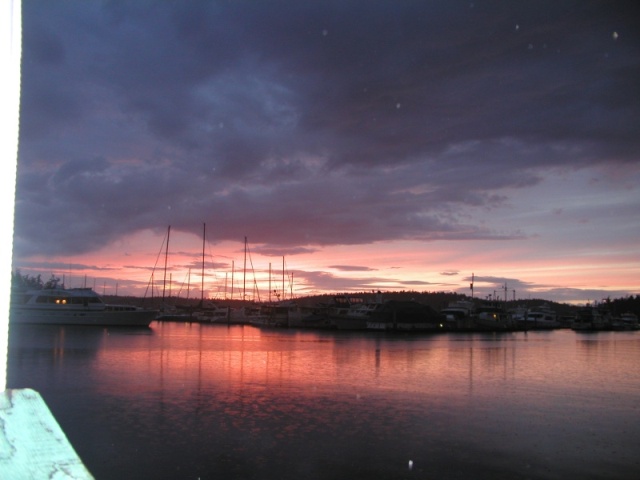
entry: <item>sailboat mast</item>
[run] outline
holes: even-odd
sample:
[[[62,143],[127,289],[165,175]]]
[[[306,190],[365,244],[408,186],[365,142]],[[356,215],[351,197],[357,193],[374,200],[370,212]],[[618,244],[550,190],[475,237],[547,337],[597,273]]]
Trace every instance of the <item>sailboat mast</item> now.
[[[234,278],[235,264],[235,260],[232,260],[232,264],[231,281],[231,292],[230,299],[233,300],[234,292]]]
[[[203,223],[203,236],[202,257],[202,265],[201,286],[201,304],[203,304],[204,298],[204,279],[205,257],[205,252],[206,230],[206,223]]]
[[[247,250],[247,238],[245,235],[244,242],[244,258],[243,279],[243,301],[246,300],[246,270]]]
[[[285,258],[283,255],[282,264],[282,290],[283,302],[286,298],[285,281]]]
[[[169,224],[167,234],[167,239],[165,253],[164,278],[163,276],[163,292],[162,299],[164,305],[165,298],[166,282],[167,264],[168,258],[169,242],[171,227]]]
[[[269,295],[268,300],[270,304],[272,302],[271,295],[272,291],[271,284],[271,262],[269,262],[269,270],[268,283]]]
[[[474,296],[474,273],[472,273],[472,277],[470,287],[471,293],[471,297],[473,300]]]

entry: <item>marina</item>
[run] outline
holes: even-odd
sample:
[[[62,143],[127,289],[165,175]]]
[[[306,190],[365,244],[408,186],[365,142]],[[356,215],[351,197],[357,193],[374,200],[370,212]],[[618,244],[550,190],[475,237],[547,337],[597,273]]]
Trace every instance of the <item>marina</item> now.
[[[250,325],[260,328],[278,328],[356,331],[379,331],[404,333],[507,332],[562,329],[567,328],[578,331],[640,330],[637,315],[631,312],[614,315],[610,307],[616,303],[576,306],[542,303],[523,305],[516,302],[483,300],[463,295],[454,295],[455,300],[442,308],[432,307],[444,294],[423,292],[419,301],[406,294],[395,292],[368,294],[345,294],[332,296],[291,298],[276,302],[216,301],[202,297],[199,302],[163,295],[160,304],[152,299],[121,298],[116,296],[106,301],[90,287],[67,288],[55,276],[46,284],[15,272],[11,297],[10,322],[15,323],[140,327],[149,325],[152,321],[165,322],[204,323],[228,325]],[[560,315],[553,308],[561,308],[566,314]]]
[[[559,305],[565,314],[561,315],[550,305],[541,301],[530,306],[520,305],[515,302],[492,302],[473,299],[465,296],[438,310],[426,303],[403,299],[384,299],[380,292],[367,301],[367,296],[345,295],[334,296],[329,302],[319,302],[306,299],[259,303],[236,302],[234,307],[227,302],[215,303],[211,301],[206,309],[194,307],[192,314],[160,315],[156,320],[228,324],[252,325],[257,327],[357,331],[366,330],[409,333],[414,332],[448,333],[453,332],[507,332],[565,329],[588,331],[640,330],[637,316],[631,312],[615,315],[604,304],[592,304],[580,306]],[[428,301],[429,294],[424,294]]]
[[[90,473],[101,479],[138,478],[170,479],[261,478],[300,479],[352,478],[373,479],[424,478],[635,479],[640,473],[640,462],[636,447],[640,442],[638,399],[640,395],[640,333],[636,331],[578,332],[568,329],[522,332],[433,334],[374,331],[310,330],[233,325],[155,321],[145,328],[33,325],[11,325],[8,370],[9,388],[29,387],[39,391]]]

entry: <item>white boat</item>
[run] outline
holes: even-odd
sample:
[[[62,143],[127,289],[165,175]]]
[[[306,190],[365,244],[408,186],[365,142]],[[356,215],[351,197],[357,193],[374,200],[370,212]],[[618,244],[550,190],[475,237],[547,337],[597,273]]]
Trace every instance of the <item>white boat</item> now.
[[[551,309],[548,305],[544,304],[533,308],[522,311],[518,310],[513,317],[519,327],[526,330],[547,329],[552,329],[561,328],[562,324],[558,319],[556,312]]]
[[[251,304],[235,308],[230,309],[228,316],[228,323],[235,324],[259,324],[264,323],[265,317],[261,311],[260,305],[256,304]]]
[[[550,312],[544,311],[537,311],[533,310],[528,312],[524,322],[526,322],[525,326],[534,329],[549,329],[560,328],[562,325],[557,319],[556,315]]]
[[[99,295],[90,288],[73,288],[67,289],[57,288],[17,291],[12,292],[10,315],[11,323],[33,324],[123,326],[148,326],[158,313],[155,311],[129,305],[117,305],[105,303]]]

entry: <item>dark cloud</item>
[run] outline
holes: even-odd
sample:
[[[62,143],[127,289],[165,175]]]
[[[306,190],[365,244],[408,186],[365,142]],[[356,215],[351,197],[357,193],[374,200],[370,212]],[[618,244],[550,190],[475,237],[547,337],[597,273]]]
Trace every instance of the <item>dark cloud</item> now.
[[[407,288],[413,289],[416,287],[422,287],[425,291],[428,288],[433,288],[434,284],[421,280],[409,280],[399,281],[393,278],[377,277],[369,277],[363,278],[357,277],[339,276],[323,271],[295,271],[295,278],[301,281],[302,287],[295,289],[299,293],[313,293],[330,291],[333,292],[359,292],[375,290],[399,290]]]
[[[332,265],[327,268],[329,268],[340,271],[348,271],[346,272],[355,271],[375,271],[376,269],[364,266],[360,266],[340,265]]]
[[[34,262],[33,265],[28,262],[24,263],[24,267],[29,268],[34,266],[42,270],[50,270],[53,275],[58,275],[58,272],[70,272],[80,270],[91,270],[99,272],[108,272],[116,269],[120,267],[114,267],[101,265],[73,263],[51,262],[44,262],[40,261],[38,262]]]
[[[356,244],[390,240],[479,239],[511,239],[525,237],[520,224],[507,229],[479,219],[478,213],[508,206],[514,191],[536,187],[551,168],[578,169],[597,164],[638,163],[640,48],[635,4],[622,2],[513,2],[229,2],[55,2],[31,1],[24,4],[23,82],[15,249],[19,255],[82,253],[108,244],[124,234],[169,225],[196,234],[203,221],[217,226],[210,235],[216,240],[239,240],[248,235],[267,254],[312,250],[319,245]]]

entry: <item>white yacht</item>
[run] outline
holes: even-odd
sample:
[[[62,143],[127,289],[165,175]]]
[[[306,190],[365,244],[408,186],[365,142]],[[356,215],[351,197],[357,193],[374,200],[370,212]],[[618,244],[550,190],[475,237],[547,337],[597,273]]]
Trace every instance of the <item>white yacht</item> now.
[[[129,305],[117,305],[105,303],[99,295],[90,288],[46,288],[34,290],[14,291],[11,297],[10,319],[12,323],[31,324],[51,324],[117,326],[148,326],[158,313],[156,311]]]

